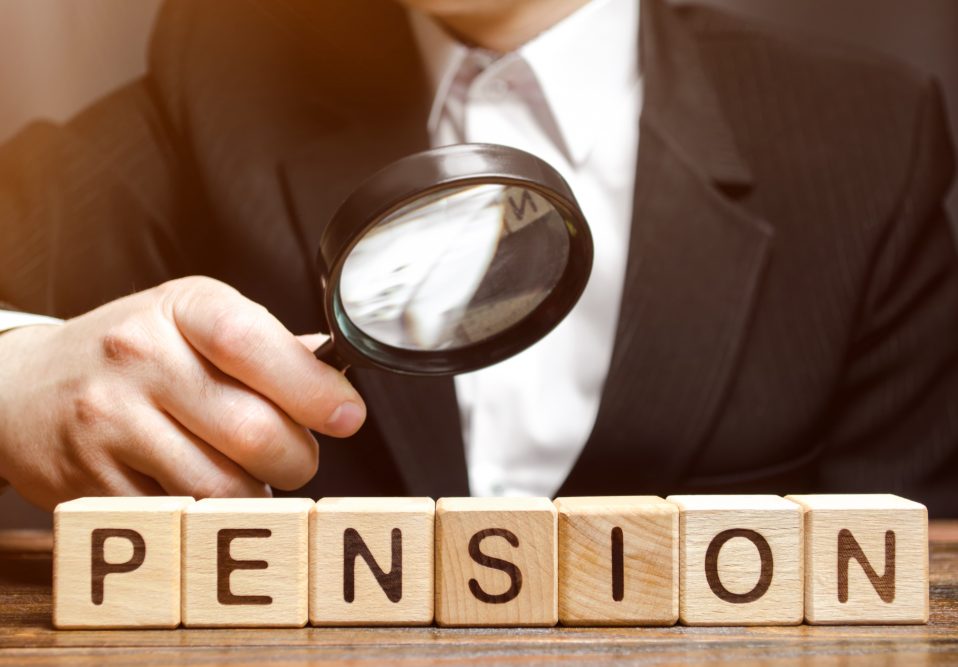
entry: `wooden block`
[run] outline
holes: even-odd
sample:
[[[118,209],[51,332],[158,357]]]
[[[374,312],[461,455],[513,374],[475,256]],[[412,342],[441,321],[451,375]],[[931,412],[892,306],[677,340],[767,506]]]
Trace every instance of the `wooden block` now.
[[[675,505],[655,496],[617,497],[574,497],[557,499],[559,552],[558,603],[559,621],[565,625],[635,625],[658,626],[674,624],[678,618],[679,558],[678,546],[679,512]]]
[[[774,495],[700,495],[667,497],[680,508],[680,620],[687,625],[784,625],[801,623],[803,615],[803,566],[802,509],[798,504]]]
[[[189,507],[183,517],[182,615],[183,625],[191,627],[300,627],[306,625],[308,614],[308,522],[315,505],[312,500],[300,498],[268,498],[264,499],[204,499]]]
[[[172,628],[180,624],[180,564],[181,518],[184,508],[194,502],[192,498],[172,497],[100,498],[90,497],[59,504],[54,513],[53,625],[58,628]]]
[[[324,498],[318,502],[310,521],[310,621],[316,625],[423,625],[432,623],[434,596],[434,540],[435,502],[429,498]]]
[[[554,505],[546,498],[442,498],[436,504],[436,589],[435,612],[437,624],[441,626],[554,626],[557,621],[557,513]]]
[[[927,623],[929,615],[929,603],[927,509],[921,504],[890,494],[869,495],[787,495],[805,509],[805,619],[811,624],[864,624]]]

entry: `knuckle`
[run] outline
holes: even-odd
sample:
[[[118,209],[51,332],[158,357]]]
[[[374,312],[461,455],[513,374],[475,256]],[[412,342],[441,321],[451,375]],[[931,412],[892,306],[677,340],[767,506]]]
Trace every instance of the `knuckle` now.
[[[110,391],[99,382],[89,381],[78,387],[71,400],[72,416],[71,424],[83,430],[103,427],[112,420],[115,410],[115,400]]]
[[[249,313],[240,314],[233,311],[223,311],[214,315],[211,323],[208,342],[211,354],[219,358],[236,358],[240,360],[248,355],[248,351],[255,343],[258,338],[258,329],[255,318]]]
[[[286,447],[281,469],[277,470],[270,481],[278,488],[289,491],[302,487],[314,477],[318,469],[319,449],[315,440],[308,431],[304,431],[306,438],[305,442],[294,447]]]
[[[185,292],[189,293],[199,290],[215,290],[222,287],[227,287],[224,283],[208,276],[198,275],[190,275],[167,281],[158,287],[162,290],[176,293]]]
[[[154,356],[155,341],[142,323],[132,319],[128,319],[109,328],[102,336],[100,340],[100,349],[105,360],[111,365],[124,367],[141,363],[148,360]]]
[[[238,458],[244,461],[260,460],[265,461],[272,461],[281,453],[276,445],[280,434],[274,419],[264,408],[246,405],[233,417],[231,425],[228,430],[230,443]]]

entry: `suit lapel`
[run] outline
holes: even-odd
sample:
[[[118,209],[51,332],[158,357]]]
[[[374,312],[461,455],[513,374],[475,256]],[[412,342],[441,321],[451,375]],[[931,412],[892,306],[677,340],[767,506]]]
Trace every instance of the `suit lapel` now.
[[[372,3],[364,0],[359,7],[345,3],[337,4],[337,20],[344,21],[343,14],[353,11],[368,33],[369,29],[362,16],[390,16],[382,28],[389,38],[369,35],[355,48],[368,50],[387,39],[400,45],[396,48],[407,54],[405,64],[398,58],[378,58],[382,66],[377,76],[337,72],[325,77],[318,73],[315,79],[326,82],[333,78],[337,96],[335,113],[326,108],[315,110],[316,117],[322,119],[306,147],[284,160],[281,166],[282,185],[295,231],[312,270],[317,312],[322,312],[322,287],[315,261],[323,228],[344,198],[365,178],[392,161],[429,147],[426,123],[429,100],[425,98],[421,64],[407,55],[416,50],[407,26],[405,15],[390,3]],[[411,495],[468,495],[468,486],[458,410],[452,378],[416,378],[354,367],[348,373],[366,401],[372,419],[390,451]],[[364,86],[355,91],[356,82],[365,82]]]
[[[700,60],[694,38],[672,8],[657,0],[646,0],[642,8],[642,64],[645,87],[632,228],[627,271],[612,359],[593,433],[559,494],[665,493],[673,489],[709,435],[732,375],[767,258],[772,231],[768,224],[751,216],[728,198],[728,193],[748,191],[750,172],[737,147]]]

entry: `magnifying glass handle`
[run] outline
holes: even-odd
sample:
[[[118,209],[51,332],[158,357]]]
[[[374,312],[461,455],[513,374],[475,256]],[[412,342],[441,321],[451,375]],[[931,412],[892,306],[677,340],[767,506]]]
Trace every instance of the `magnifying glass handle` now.
[[[338,354],[333,339],[330,338],[314,351],[314,355],[317,359],[326,364],[333,367],[344,373],[349,367],[350,363],[344,359]]]

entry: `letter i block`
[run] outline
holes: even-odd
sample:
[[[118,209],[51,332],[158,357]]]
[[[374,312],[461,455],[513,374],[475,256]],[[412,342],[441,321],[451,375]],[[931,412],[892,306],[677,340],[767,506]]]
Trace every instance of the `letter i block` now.
[[[54,513],[53,625],[58,628],[173,628],[180,624],[180,562],[181,518],[184,509],[195,501],[190,497],[91,498],[78,499],[58,505]]]
[[[554,626],[557,621],[557,510],[547,498],[441,498],[436,505],[436,589],[435,612],[437,624],[441,626]]]
[[[673,625],[678,618],[679,556],[678,546],[679,514],[676,505],[654,496],[617,497],[572,497],[555,499],[558,515],[559,564],[559,621],[565,625]]]
[[[324,498],[318,502],[310,524],[310,621],[316,625],[424,625],[432,623],[434,598],[434,540],[435,502],[429,498]]]
[[[698,495],[667,497],[680,509],[680,620],[686,625],[785,625],[801,623],[803,616],[803,532],[802,509],[798,504],[774,495]]]
[[[182,619],[185,627],[303,627],[308,616],[308,517],[315,507],[313,500],[300,498],[265,498],[261,499],[204,499],[190,506],[183,516]]]
[[[812,624],[862,624],[927,623],[929,611],[927,509],[921,504],[890,494],[860,495],[824,495],[787,495],[805,509],[805,619]]]

